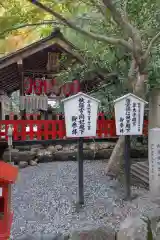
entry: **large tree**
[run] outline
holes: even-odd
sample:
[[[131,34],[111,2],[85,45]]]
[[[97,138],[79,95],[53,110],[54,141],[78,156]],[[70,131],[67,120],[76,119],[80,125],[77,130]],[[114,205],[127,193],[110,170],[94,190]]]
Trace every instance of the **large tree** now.
[[[160,36],[160,26],[155,26],[156,18],[156,7],[158,8],[159,3],[155,1],[151,3],[148,0],[147,2],[142,0],[141,8],[138,16],[134,16],[140,18],[139,23],[133,19],[130,19],[128,11],[130,2],[125,2],[122,9],[119,2],[112,0],[104,0],[100,1],[91,0],[87,2],[94,5],[102,15],[106,21],[110,21],[113,25],[116,24],[117,28],[121,30],[122,34],[118,36],[108,36],[108,34],[98,34],[82,27],[77,24],[73,21],[67,19],[64,15],[60,14],[54,10],[54,7],[43,4],[36,0],[27,0],[52,15],[61,22],[67,26],[95,40],[104,42],[107,45],[113,45],[117,47],[123,47],[125,51],[129,53],[131,57],[130,68],[128,72],[128,80],[131,91],[138,96],[145,99],[146,91],[146,84],[148,80],[148,65],[151,49],[153,45],[158,39]],[[114,163],[118,163],[123,156],[124,142],[124,137],[120,137],[111,156],[110,160],[106,169],[107,174],[112,165],[115,172],[115,166],[120,164],[112,164]],[[141,22],[142,15],[146,14],[144,10],[147,10],[150,14],[152,18],[150,22],[150,34],[147,40],[147,36],[143,36],[148,33],[142,31],[144,23]],[[139,1],[134,1],[134,7],[136,8],[140,6]],[[157,30],[157,33],[153,36],[151,32],[156,32],[151,30],[152,29]],[[149,8],[147,9],[146,6],[148,4]],[[152,39],[150,39],[150,35],[152,35]],[[146,18],[144,20],[148,22]],[[133,16],[132,12],[131,16]],[[71,4],[71,2],[68,3]]]

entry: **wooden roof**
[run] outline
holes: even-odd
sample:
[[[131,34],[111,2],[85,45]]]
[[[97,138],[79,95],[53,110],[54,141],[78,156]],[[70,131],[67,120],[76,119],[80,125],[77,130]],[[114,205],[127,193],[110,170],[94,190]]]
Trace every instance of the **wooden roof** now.
[[[6,182],[6,183],[10,184],[15,182],[18,176],[18,168],[2,161],[0,161],[0,181]]]
[[[63,35],[60,31],[61,30],[57,29],[48,37],[47,37],[19,50],[4,57],[0,58],[0,89],[3,90],[8,93],[12,93],[14,91],[18,90],[20,87],[20,77],[18,69],[18,65],[17,62],[21,60],[23,60],[23,67],[24,71],[40,69],[43,71],[45,70],[48,57],[48,52],[52,51],[55,52],[65,52],[69,55],[74,59],[77,60],[82,63],[84,62],[83,58],[81,56],[74,46],[70,42],[65,39]]]

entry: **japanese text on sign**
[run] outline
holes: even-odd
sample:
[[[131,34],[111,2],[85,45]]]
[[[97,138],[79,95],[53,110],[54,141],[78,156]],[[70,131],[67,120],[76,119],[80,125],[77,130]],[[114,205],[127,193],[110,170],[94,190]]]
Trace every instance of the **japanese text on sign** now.
[[[138,130],[140,133],[140,117],[141,109],[141,105],[142,104],[138,103]]]
[[[126,96],[121,97],[115,100],[115,108],[116,128],[116,134],[119,135],[139,135],[143,133],[143,123],[144,111],[144,107],[145,101],[132,94],[126,94]]]
[[[74,116],[72,116],[72,134],[76,136],[78,133],[79,131],[81,135],[85,132],[85,123],[86,121],[86,126],[89,132],[91,129],[91,101],[89,100],[87,100],[87,107],[85,107],[85,99],[82,97],[78,99],[78,113],[79,111],[78,117]],[[86,118],[88,119],[85,119],[85,111],[86,109],[87,113]]]
[[[86,120],[88,120],[87,124],[88,130],[91,130],[91,102],[89,99],[87,102],[87,109],[88,119]]]
[[[70,137],[76,138],[80,137],[91,137],[96,136],[97,132],[96,133],[97,123],[97,118],[98,106],[99,100],[98,100],[83,93],[80,93],[76,95],[65,99],[61,102],[64,102],[65,122],[66,137]]]
[[[159,142],[160,136],[160,128],[154,128],[149,130],[149,184],[151,193],[157,195],[158,192],[159,194],[160,188],[160,140]]]
[[[158,177],[160,177],[160,144],[157,144],[157,149],[156,147],[157,153],[157,165],[158,173]]]
[[[124,131],[124,118],[122,117],[120,117],[120,133],[122,133],[123,135]]]
[[[132,122],[133,126],[136,126],[137,122],[136,115],[136,104],[137,103],[133,102],[132,107]]]
[[[82,135],[84,133],[85,129],[85,117],[84,113],[85,107],[85,101],[83,97],[79,98],[79,131],[81,134]]]
[[[78,115],[76,116],[72,116],[72,134],[76,136],[79,132],[82,136],[85,131],[86,130],[90,131],[91,129],[91,113],[92,115],[91,108],[91,100],[86,100],[82,97],[81,96],[78,100]]]
[[[155,153],[155,145],[153,144],[151,144],[151,178],[154,179],[154,166],[155,162],[154,164],[155,159],[155,155],[154,157]]]
[[[72,116],[72,133],[73,135],[77,135],[78,131],[77,130],[78,125],[77,127],[77,117],[76,116]]]
[[[158,144],[152,143],[151,146],[151,151],[150,155],[151,153],[150,157],[151,155],[150,161],[151,159],[150,164],[150,174],[151,180],[157,179],[156,176],[159,177],[160,177],[160,144]],[[156,168],[156,173],[155,171]]]
[[[125,128],[128,133],[130,132],[131,128],[131,120],[130,122],[131,118],[130,114],[131,112],[131,102],[130,98],[127,98],[126,101],[126,114],[125,112],[126,122],[125,120],[126,124]]]

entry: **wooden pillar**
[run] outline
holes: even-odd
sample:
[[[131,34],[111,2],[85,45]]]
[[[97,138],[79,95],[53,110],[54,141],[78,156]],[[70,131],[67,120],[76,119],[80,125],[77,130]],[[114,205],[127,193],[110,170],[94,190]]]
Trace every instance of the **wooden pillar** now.
[[[160,88],[155,88],[157,89],[153,89],[150,94],[149,105],[149,124],[148,129],[156,128],[156,127],[160,128]]]
[[[149,115],[148,134],[148,149],[149,169],[149,187],[152,197],[159,197],[160,195],[160,167],[159,169],[160,163],[160,150],[159,146],[160,138],[160,88],[156,88],[151,91],[150,95],[149,104]]]
[[[20,87],[19,85],[20,89],[20,96],[24,96],[24,75],[23,64],[23,60],[21,59],[17,62],[18,68],[18,69],[20,80]],[[25,119],[26,115],[25,117],[26,113],[25,110],[21,110],[20,113],[21,119]]]

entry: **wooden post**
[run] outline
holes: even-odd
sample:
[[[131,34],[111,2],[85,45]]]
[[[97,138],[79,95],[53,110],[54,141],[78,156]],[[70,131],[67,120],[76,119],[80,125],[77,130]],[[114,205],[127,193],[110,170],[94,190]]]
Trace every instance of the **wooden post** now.
[[[81,136],[78,141],[78,203],[81,205],[85,204],[84,203],[84,179],[83,174],[84,176],[83,171],[83,139]]]
[[[125,170],[126,186],[126,200],[130,200],[131,198],[131,189],[130,174],[130,168],[131,164],[130,159],[130,135],[126,135],[125,138],[125,150],[124,154],[125,153],[124,157],[125,161],[124,166],[125,164]]]
[[[48,114],[49,116],[48,111],[43,111],[44,115],[44,119],[46,120],[50,119],[48,117]]]
[[[23,60],[21,59],[17,62],[18,68],[18,69],[20,80],[20,96],[24,96],[24,75],[23,64]],[[25,110],[22,110],[20,111],[21,119],[25,119],[26,115],[25,117],[26,113]]]

